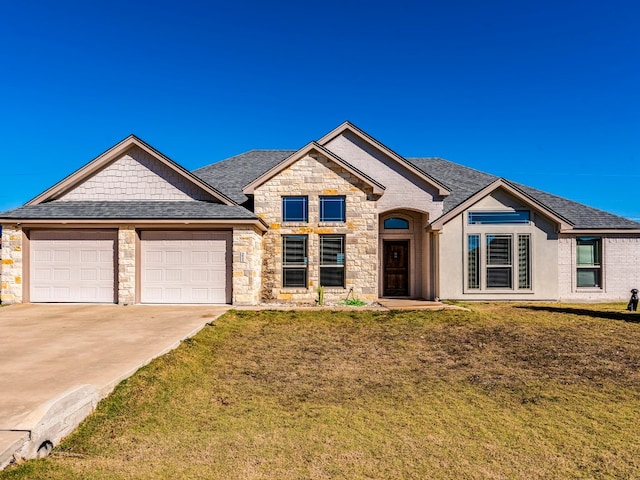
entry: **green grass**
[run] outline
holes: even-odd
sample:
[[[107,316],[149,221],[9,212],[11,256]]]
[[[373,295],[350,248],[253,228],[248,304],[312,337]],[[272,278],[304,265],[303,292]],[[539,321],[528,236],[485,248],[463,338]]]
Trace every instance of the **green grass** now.
[[[410,312],[351,311],[257,312],[230,312],[171,353],[153,362],[121,385],[49,458],[27,462],[0,473],[0,479],[19,478],[39,479],[194,478],[233,479],[382,479],[405,478],[425,479],[640,478],[640,314],[624,313],[624,305],[559,305],[471,304],[472,311]]]

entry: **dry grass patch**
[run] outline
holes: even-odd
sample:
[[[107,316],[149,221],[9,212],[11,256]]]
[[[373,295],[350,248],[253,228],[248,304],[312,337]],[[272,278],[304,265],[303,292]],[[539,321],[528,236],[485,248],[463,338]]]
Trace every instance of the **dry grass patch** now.
[[[0,478],[213,478],[228,479],[433,478],[437,479],[578,478],[640,478],[640,435],[636,426],[640,415],[640,327],[638,315],[621,313],[622,305],[589,306],[474,304],[471,311],[419,312],[324,311],[304,312],[230,312],[173,352],[150,364],[124,383],[48,459],[30,462],[0,473]]]

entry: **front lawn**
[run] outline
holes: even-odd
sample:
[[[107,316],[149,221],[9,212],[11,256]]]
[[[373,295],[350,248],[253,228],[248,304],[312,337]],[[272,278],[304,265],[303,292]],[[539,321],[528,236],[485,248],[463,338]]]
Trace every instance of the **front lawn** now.
[[[0,478],[59,479],[165,478],[260,479],[475,479],[640,478],[640,314],[624,313],[624,305],[547,305],[471,304],[472,311],[414,312],[382,312],[376,311],[230,312],[173,352],[157,360],[120,385],[111,396],[100,403],[96,412],[47,459],[31,461],[0,473]]]

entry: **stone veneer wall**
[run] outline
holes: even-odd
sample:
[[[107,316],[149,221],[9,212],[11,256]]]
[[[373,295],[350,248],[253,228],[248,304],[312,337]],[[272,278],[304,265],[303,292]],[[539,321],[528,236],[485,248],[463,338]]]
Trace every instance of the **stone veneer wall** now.
[[[631,288],[640,288],[640,236],[602,236],[603,260],[603,288],[576,288],[576,236],[562,235],[559,240],[559,300],[564,301],[625,301],[629,299]]]
[[[345,278],[346,288],[325,287],[325,302],[332,303],[344,300],[352,287],[356,297],[365,301],[375,301],[378,297],[378,256],[377,252],[378,236],[378,218],[376,202],[370,187],[333,162],[319,155],[313,157],[309,155],[299,160],[256,189],[254,193],[255,212],[271,227],[263,238],[264,254],[262,300],[268,302],[288,302],[312,305],[317,298],[317,288],[319,284],[319,234],[344,234],[346,238],[345,245]],[[308,288],[282,288],[282,236],[303,234],[308,236]],[[319,199],[320,195],[344,195],[346,199],[346,222],[319,222]],[[308,196],[308,223],[282,223],[282,196]]]
[[[21,303],[23,299],[23,287],[22,283],[23,277],[22,266],[23,268],[22,243],[22,227],[13,225],[2,225],[2,247],[0,257],[1,261],[0,270],[0,281],[1,285],[0,296],[0,302],[6,304]]]
[[[262,233],[251,226],[240,226],[233,229],[233,250],[232,254],[233,260],[232,289],[233,294],[232,303],[235,305],[255,305],[260,303],[260,298],[262,282],[262,263],[263,259],[262,242]]]
[[[134,226],[130,225],[121,225],[118,231],[118,243],[117,247],[118,263],[118,304],[131,304],[135,303],[136,272],[136,255],[137,233]]]
[[[80,200],[100,200],[123,201],[146,200],[214,200],[210,195],[138,147],[132,147],[125,154],[61,197],[59,201]]]

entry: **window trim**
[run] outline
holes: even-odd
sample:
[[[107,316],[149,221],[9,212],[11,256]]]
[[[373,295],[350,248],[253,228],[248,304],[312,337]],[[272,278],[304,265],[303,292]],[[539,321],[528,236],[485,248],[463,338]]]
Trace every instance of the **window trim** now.
[[[346,195],[320,195],[319,198],[319,222],[328,223],[342,223],[346,222]],[[341,214],[339,218],[324,218],[325,212],[324,213],[325,207],[324,203],[329,201],[339,201],[341,204]]]
[[[383,221],[383,230],[399,231],[397,230],[402,231],[409,230],[410,228],[410,222],[408,219],[398,216],[390,216],[392,217],[385,218]],[[403,225],[406,224],[406,226],[398,227],[391,227],[387,226],[387,222],[391,222],[389,221],[399,221],[404,222]]]
[[[490,290],[503,289],[510,290],[514,290],[514,281],[513,277],[514,273],[513,256],[513,234],[494,234],[488,233],[484,235],[485,239],[485,269],[484,273],[485,277],[485,289]],[[491,241],[495,239],[507,240],[506,244],[507,248],[507,254],[506,263],[502,263],[497,260],[495,264],[490,262],[492,255]],[[508,285],[489,286],[490,271],[494,271],[503,270],[508,270]]]
[[[576,249],[575,256],[575,267],[576,289],[581,290],[589,290],[600,291],[604,289],[603,261],[604,251],[604,246],[603,237],[599,236],[578,236],[575,240],[575,245]],[[597,251],[594,250],[594,263],[579,263],[580,253],[579,251],[580,241],[594,241],[597,246]],[[580,279],[580,270],[585,271],[592,270],[595,274],[595,285],[579,285]],[[588,245],[586,242],[584,246]]]
[[[283,289],[290,288],[302,288],[307,289],[309,276],[308,275],[308,235],[292,234],[290,235],[282,235],[282,274],[281,283]],[[290,263],[287,262],[287,240],[296,238],[303,240],[304,256],[302,262]],[[303,271],[304,281],[302,285],[287,285],[286,282],[287,281],[285,271],[288,270],[298,270]]]
[[[531,221],[531,210],[483,210],[467,211],[467,225],[530,225]],[[488,217],[493,215],[496,219],[492,220],[487,218],[483,219],[482,217]],[[473,221],[474,216],[478,217],[477,221]]]
[[[292,195],[290,196],[282,196],[281,206],[282,210],[282,223],[308,223],[309,213],[309,207],[308,196],[302,195]],[[290,219],[285,216],[287,211],[286,206],[286,202],[296,200],[294,199],[303,200],[303,208],[304,210],[302,219]]]
[[[319,257],[319,272],[318,284],[327,288],[346,288],[346,235],[342,234],[320,234],[318,239]],[[336,263],[325,262],[324,247],[324,240],[334,240],[339,238],[340,242],[340,251],[336,256]],[[336,271],[341,271],[341,285],[327,285],[323,283],[323,268],[326,272],[329,268]]]
[[[464,242],[464,252],[463,273],[464,277],[463,286],[463,294],[534,294],[533,271],[534,236],[528,232],[521,233],[516,230],[511,232],[476,231],[466,232]],[[488,237],[505,236],[510,237],[510,260],[508,264],[500,264],[488,265]],[[488,270],[497,268],[510,268],[510,287],[501,286],[493,287],[488,286]],[[520,239],[528,238],[528,251],[523,265],[520,256]],[[521,268],[524,265],[528,280],[527,286],[521,286]],[[473,273],[474,261],[477,269],[477,277],[474,284]],[[473,248],[473,242],[477,242],[475,252]]]

